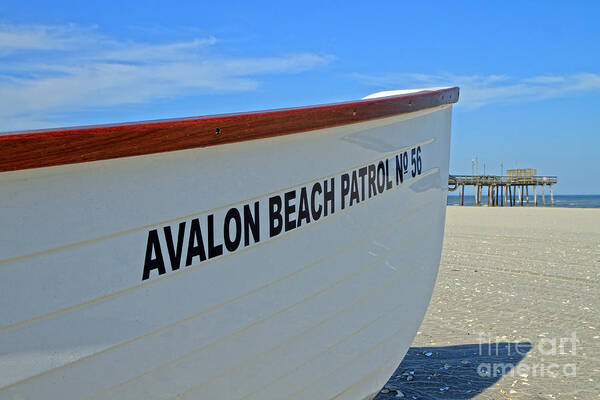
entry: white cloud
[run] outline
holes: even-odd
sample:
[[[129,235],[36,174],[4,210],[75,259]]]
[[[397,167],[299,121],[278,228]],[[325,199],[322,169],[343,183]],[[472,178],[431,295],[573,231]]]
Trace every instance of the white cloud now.
[[[537,76],[530,78],[526,78],[522,80],[525,83],[541,84],[545,84],[562,83],[566,81],[566,78],[562,76]]]
[[[254,89],[260,84],[256,76],[275,73],[295,73],[326,65],[333,57],[309,53],[291,54],[272,57],[236,58],[215,55],[218,41],[212,37],[160,44],[119,41],[101,35],[92,29],[84,29],[74,26],[55,27],[49,26],[18,26],[0,25],[0,131],[49,126],[57,123],[47,122],[49,115],[56,112],[67,113],[98,107],[115,107],[120,105],[145,102],[181,95],[214,91],[245,91]]]
[[[202,39],[197,38],[187,42],[181,42],[158,45],[140,44],[112,43],[113,50],[109,50],[99,55],[99,58],[110,60],[115,60],[121,62],[125,62],[129,61],[138,63],[165,60],[186,59],[192,53],[205,47],[214,45],[218,41],[213,37]]]
[[[67,50],[81,47],[90,42],[92,30],[86,30],[79,28],[74,25],[56,26],[32,25],[20,25],[16,26],[4,24],[0,24],[0,56],[5,56],[13,52],[36,50],[42,51],[61,50]]]
[[[444,74],[391,74],[378,76],[356,74],[355,77],[364,84],[380,88],[396,88],[438,86],[459,86],[461,90],[459,105],[469,108],[477,108],[488,104],[516,102],[530,102],[554,98],[570,96],[580,93],[600,90],[600,74],[590,73],[580,73],[561,76],[553,76],[543,75],[524,78],[514,78],[503,75],[459,75],[446,73]]]

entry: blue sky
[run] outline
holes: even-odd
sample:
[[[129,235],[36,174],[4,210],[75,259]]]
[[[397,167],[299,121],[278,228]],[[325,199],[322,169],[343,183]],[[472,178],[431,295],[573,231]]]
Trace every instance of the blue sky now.
[[[474,154],[490,173],[500,173],[500,165],[538,168],[540,174],[558,175],[557,193],[600,193],[600,32],[600,2],[475,2],[309,2],[223,2],[181,1],[75,2],[3,1],[0,5],[0,131],[188,116],[312,104],[355,99],[380,90],[447,85],[461,86],[461,100],[454,112],[451,164],[451,173],[470,173]]]

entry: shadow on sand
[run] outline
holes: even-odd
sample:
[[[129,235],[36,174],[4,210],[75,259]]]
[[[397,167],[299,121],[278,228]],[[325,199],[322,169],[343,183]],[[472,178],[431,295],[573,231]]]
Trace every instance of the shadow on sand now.
[[[401,398],[410,399],[470,399],[496,383],[503,375],[515,375],[518,379],[518,374],[514,369],[532,347],[530,342],[508,343],[496,343],[470,344],[439,347],[411,347],[408,351],[402,362],[385,386],[388,392],[384,390],[373,400],[385,400]]]

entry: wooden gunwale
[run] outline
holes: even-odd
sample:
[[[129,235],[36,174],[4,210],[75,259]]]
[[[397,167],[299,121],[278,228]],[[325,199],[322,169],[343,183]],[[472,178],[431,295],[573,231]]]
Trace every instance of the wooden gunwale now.
[[[102,160],[204,147],[291,134],[367,121],[426,109],[446,104],[455,103],[458,99],[459,89],[454,87],[431,91],[424,91],[395,96],[330,104],[274,110],[150,121],[3,133],[0,137],[0,172],[12,171]]]

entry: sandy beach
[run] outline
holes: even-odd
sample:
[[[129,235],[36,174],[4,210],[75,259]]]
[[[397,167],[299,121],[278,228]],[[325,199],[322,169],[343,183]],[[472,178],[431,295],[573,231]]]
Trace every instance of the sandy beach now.
[[[429,399],[600,399],[600,209],[536,208],[497,208],[448,206],[444,246],[436,288],[424,321],[407,355],[377,400],[396,398]]]

